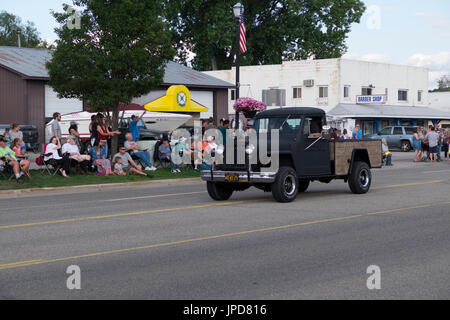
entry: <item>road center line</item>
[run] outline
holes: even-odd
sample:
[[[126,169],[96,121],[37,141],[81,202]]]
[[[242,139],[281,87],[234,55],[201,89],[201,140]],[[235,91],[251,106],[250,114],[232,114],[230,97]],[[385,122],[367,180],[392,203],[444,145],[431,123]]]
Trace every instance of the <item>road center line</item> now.
[[[234,205],[238,204],[247,203],[255,201],[256,200],[247,200],[243,201],[239,201],[227,202],[215,203],[182,207],[174,208],[158,209],[146,211],[138,212],[124,213],[105,215],[100,216],[84,217],[55,220],[38,222],[22,224],[12,225],[0,226],[0,230],[5,229],[9,229],[34,226],[56,224],[71,222],[76,222],[92,220],[96,220],[113,218],[118,217],[133,216],[162,213],[188,210],[192,209],[196,209],[213,207]]]
[[[426,174],[433,173],[437,173],[450,172],[450,170],[438,170],[434,171],[427,171],[421,172]]]
[[[394,188],[398,188],[412,186],[423,185],[441,183],[446,181],[448,180],[431,180],[427,181],[419,182],[403,184],[390,185],[382,186],[372,187],[373,190],[387,189]]]
[[[231,205],[254,202],[259,201],[267,201],[263,199],[257,200],[249,200],[229,202],[219,203],[212,203],[208,204],[175,208],[157,209],[148,211],[125,213],[114,214],[98,216],[73,218],[46,221],[29,223],[12,225],[0,226],[0,230],[9,229],[28,227],[57,224],[72,222],[78,222],[92,220],[97,220],[108,219],[117,217],[134,216],[180,211],[221,206],[227,205]],[[430,180],[432,181],[427,181],[412,183],[391,185],[372,187],[373,190],[378,190],[394,188],[398,188],[421,185],[440,183],[448,180]]]
[[[137,247],[113,250],[92,253],[75,256],[59,258],[22,261],[5,264],[0,264],[0,270],[10,269],[29,266],[60,262],[64,261],[82,259],[82,258],[95,257],[115,254],[133,252],[143,250],[184,244],[202,241],[220,239],[252,234],[264,232],[291,229],[297,227],[326,223],[337,222],[359,218],[376,215],[389,214],[422,208],[427,208],[439,206],[450,205],[450,202],[442,202],[432,204],[400,208],[362,214],[357,214],[348,216],[326,219],[287,225],[271,227],[217,235],[203,237],[170,242],[160,243]]]

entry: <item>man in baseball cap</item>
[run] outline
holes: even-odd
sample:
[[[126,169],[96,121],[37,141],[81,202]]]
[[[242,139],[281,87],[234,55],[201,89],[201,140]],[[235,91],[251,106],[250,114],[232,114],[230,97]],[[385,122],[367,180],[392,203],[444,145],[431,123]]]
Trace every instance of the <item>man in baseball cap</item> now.
[[[146,113],[148,111],[146,111],[139,117],[135,116],[137,115],[132,115],[129,127],[130,132],[133,136],[133,139],[135,142],[139,141],[140,136],[139,129],[137,125],[142,119]]]

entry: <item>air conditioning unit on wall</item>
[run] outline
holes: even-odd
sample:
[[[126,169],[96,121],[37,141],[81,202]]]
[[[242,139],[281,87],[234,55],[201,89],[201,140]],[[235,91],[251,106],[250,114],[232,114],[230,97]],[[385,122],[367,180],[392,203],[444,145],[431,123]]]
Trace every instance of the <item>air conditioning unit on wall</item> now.
[[[307,87],[313,87],[314,85],[314,80],[304,80],[304,86]]]

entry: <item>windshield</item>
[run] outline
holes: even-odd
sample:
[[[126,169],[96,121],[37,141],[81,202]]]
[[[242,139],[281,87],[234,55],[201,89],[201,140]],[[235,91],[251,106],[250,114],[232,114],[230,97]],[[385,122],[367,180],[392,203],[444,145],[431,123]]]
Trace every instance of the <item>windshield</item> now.
[[[289,134],[294,135],[298,133],[300,129],[301,123],[301,118],[285,117],[274,117],[272,118],[262,118],[257,120],[254,127],[258,133],[267,133],[275,129],[280,130],[280,134]]]

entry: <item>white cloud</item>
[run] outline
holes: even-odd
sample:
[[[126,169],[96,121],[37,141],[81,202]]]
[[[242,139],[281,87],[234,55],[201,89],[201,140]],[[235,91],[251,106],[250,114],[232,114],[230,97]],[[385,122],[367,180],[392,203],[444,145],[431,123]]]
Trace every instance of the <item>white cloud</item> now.
[[[344,55],[343,56],[344,59],[355,60],[365,61],[370,62],[389,63],[391,59],[390,56],[384,54],[374,53],[373,53],[362,55],[352,53],[348,53]]]
[[[413,66],[424,67],[436,70],[440,70],[445,69],[450,70],[450,51],[448,52],[442,52],[432,55],[427,55],[419,53],[415,54],[408,59],[405,64],[411,65]]]
[[[450,74],[450,52],[442,52],[432,55],[428,55],[419,53],[415,54],[405,61],[405,64],[420,67],[424,67],[429,69],[429,84],[430,88],[437,88],[437,80],[443,76]]]
[[[417,53],[411,56],[400,64],[404,65],[422,67],[429,69],[429,87],[433,89],[437,87],[437,80],[443,76],[450,74],[450,51],[448,52],[441,52],[434,54],[429,55],[421,53]],[[371,62],[388,63],[392,63],[392,58],[388,55],[376,53],[372,53],[363,55],[352,53],[347,53],[341,58],[352,60],[366,61]]]

